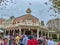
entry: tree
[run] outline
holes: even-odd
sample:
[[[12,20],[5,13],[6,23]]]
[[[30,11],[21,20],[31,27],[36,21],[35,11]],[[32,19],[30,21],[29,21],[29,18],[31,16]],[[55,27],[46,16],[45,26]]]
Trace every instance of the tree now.
[[[0,4],[1,3],[5,0],[0,0]]]
[[[60,12],[60,0],[53,0],[53,6],[56,10],[57,9],[58,12]]]
[[[12,16],[9,18],[12,19],[16,17]]]

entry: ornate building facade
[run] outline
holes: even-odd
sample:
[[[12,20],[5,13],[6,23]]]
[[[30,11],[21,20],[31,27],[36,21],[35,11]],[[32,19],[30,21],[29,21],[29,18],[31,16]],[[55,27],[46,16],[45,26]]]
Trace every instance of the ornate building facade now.
[[[1,18],[0,19],[0,30],[2,27],[4,26],[2,26],[5,21],[5,19]]]
[[[59,34],[60,36],[59,31],[60,33],[60,19],[58,18],[50,20],[49,20],[47,24],[47,26],[50,31],[50,33],[54,35],[58,38],[60,37]]]
[[[31,9],[29,7],[26,11],[27,14],[24,15],[13,19],[13,20],[10,20],[10,22],[12,21],[12,23],[7,24],[9,25],[6,25],[5,26],[6,21],[3,25],[5,25],[4,27],[5,31],[5,35],[16,35],[18,33],[19,35],[28,34],[26,35],[32,34],[32,35],[36,34],[38,39],[40,37],[38,36],[44,35],[44,36],[48,35],[49,36],[48,30],[45,26],[41,25],[41,21],[39,21],[39,19],[31,15]]]

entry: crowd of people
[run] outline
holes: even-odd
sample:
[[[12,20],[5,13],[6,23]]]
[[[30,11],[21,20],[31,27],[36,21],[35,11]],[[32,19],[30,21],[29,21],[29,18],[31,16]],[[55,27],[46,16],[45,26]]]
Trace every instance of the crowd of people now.
[[[53,42],[52,38],[48,38],[47,36],[40,36],[40,38],[38,40],[36,35],[19,35],[17,34],[16,36],[12,36],[12,34],[9,38],[9,40],[7,37],[1,38],[0,36],[0,45],[55,45],[54,40]],[[59,45],[59,44],[58,43],[58,45]]]

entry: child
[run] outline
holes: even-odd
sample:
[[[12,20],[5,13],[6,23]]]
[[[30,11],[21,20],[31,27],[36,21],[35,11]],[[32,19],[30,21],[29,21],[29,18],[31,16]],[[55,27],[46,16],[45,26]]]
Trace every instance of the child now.
[[[8,39],[6,38],[3,39],[4,43],[1,45],[10,45],[8,43]]]

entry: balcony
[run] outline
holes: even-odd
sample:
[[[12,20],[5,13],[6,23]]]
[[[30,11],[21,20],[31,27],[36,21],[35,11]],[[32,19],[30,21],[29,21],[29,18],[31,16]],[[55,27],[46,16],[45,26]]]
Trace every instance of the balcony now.
[[[21,22],[23,23],[18,23],[14,25],[14,27],[18,26],[22,26],[20,25],[25,26],[39,26],[39,24],[37,23],[29,23]]]
[[[26,22],[28,23],[22,22],[21,23],[13,24],[15,25],[10,24],[6,25],[2,25],[2,28],[8,28],[20,26],[40,26],[39,23],[30,23]]]

